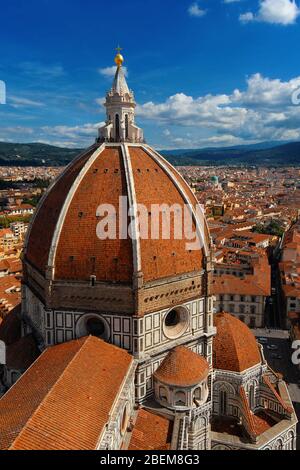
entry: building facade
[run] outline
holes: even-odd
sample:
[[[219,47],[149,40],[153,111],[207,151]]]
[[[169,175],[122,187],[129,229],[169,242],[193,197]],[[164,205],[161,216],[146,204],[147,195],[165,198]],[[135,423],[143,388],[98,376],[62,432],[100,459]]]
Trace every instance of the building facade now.
[[[215,295],[215,308],[216,312],[228,312],[235,316],[252,328],[257,328],[264,327],[265,321],[265,310],[268,297],[271,295],[271,270],[265,250],[258,248],[245,248],[241,249],[224,247],[216,247],[213,283],[213,288]]]

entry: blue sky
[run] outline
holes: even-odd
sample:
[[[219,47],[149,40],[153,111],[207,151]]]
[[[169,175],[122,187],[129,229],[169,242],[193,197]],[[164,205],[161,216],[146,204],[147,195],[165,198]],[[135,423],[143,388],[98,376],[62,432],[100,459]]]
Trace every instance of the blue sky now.
[[[300,87],[299,54],[300,35],[299,0],[200,0],[196,2],[185,0],[116,0],[110,2],[99,0],[14,0],[1,5],[0,54],[0,79],[7,84],[7,103],[0,105],[0,140],[16,142],[42,142],[71,147],[85,147],[95,139],[97,126],[106,118],[101,103],[113,80],[109,69],[113,64],[115,48],[119,43],[123,48],[129,86],[134,90],[137,102],[137,122],[144,130],[148,142],[160,148],[181,148],[229,145],[269,140],[300,140],[300,106],[291,102]]]

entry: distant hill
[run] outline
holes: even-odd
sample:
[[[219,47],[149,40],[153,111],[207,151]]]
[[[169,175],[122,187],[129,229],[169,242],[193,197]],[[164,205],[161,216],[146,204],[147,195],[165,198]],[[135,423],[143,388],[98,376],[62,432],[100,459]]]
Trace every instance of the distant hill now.
[[[217,148],[212,148],[193,150],[189,150],[161,151],[171,163],[175,165],[216,165],[265,165],[270,166],[291,165],[300,164],[300,142],[295,142],[278,145],[264,143],[251,146],[245,146]]]
[[[180,155],[184,153],[196,153],[200,151],[203,152],[212,152],[222,150],[232,150],[234,151],[239,150],[243,151],[258,150],[269,149],[275,147],[279,145],[278,141],[270,141],[268,142],[261,142],[253,144],[247,144],[225,147],[208,147],[200,149],[186,149],[164,150],[160,151],[167,155]],[[280,142],[280,145],[291,143],[287,141]]]
[[[24,144],[0,142],[0,166],[60,166],[65,165],[71,161],[75,156],[82,151],[79,149],[62,148],[40,143],[32,143]]]
[[[272,142],[264,142],[257,144],[218,148],[190,149],[162,150],[161,153],[174,165],[262,165],[274,166],[287,165],[300,165],[300,142],[286,143],[278,145],[278,143]],[[0,142],[0,166],[60,166],[65,165],[71,161],[74,157],[80,153],[83,149],[76,149],[62,148],[39,143],[30,143],[26,144],[8,143]]]

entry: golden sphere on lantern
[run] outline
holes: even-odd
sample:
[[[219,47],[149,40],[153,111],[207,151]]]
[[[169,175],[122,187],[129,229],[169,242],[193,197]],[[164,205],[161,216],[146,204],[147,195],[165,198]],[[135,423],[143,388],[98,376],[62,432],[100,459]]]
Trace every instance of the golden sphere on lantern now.
[[[120,65],[121,67],[124,61],[124,57],[119,53],[116,54],[118,55],[116,55],[114,60],[116,64],[119,68]]]

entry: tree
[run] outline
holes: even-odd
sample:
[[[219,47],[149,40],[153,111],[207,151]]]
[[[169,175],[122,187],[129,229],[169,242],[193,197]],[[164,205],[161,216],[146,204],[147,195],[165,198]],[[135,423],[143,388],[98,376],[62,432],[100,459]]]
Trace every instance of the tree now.
[[[281,238],[283,235],[285,231],[280,221],[272,220],[267,224],[259,224],[254,227],[253,227],[252,231],[258,233],[272,235],[276,236]]]

